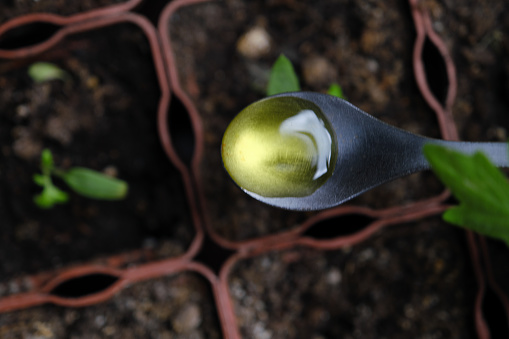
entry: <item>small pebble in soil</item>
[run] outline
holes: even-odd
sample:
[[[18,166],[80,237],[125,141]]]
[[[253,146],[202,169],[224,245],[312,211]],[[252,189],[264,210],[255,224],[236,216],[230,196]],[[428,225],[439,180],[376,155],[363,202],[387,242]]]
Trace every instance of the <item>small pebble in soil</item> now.
[[[8,288],[9,294],[15,294],[19,293],[21,289],[20,290],[19,282],[15,281],[12,281],[8,283]]]
[[[107,326],[102,329],[102,333],[106,336],[110,336],[110,337],[114,335],[116,331],[114,327],[112,326]]]
[[[99,328],[103,327],[106,323],[106,318],[102,315],[97,315],[94,320],[95,325]]]
[[[253,330],[254,339],[268,339],[272,338],[272,332],[269,330],[265,328],[264,324],[259,322],[254,325],[254,332]]]
[[[304,59],[302,65],[302,70],[304,81],[308,84],[314,86],[327,86],[335,81],[337,72],[335,66],[327,59],[321,56],[314,56]]]
[[[173,329],[178,333],[186,333],[191,331],[195,329],[200,325],[202,320],[200,307],[196,304],[192,304],[190,303],[185,306],[182,310],[181,309],[172,321]]]
[[[30,115],[31,111],[30,106],[26,104],[23,104],[16,107],[16,116],[23,119],[23,118],[27,118]]]
[[[240,37],[237,43],[237,51],[245,57],[255,59],[259,58],[266,55],[270,52],[271,45],[271,41],[270,36],[264,28],[260,27],[253,27],[245,33]]]
[[[378,71],[379,69],[379,63],[374,59],[368,59],[366,63],[366,67],[370,72],[374,73]]]
[[[342,274],[341,273],[338,269],[332,268],[327,274],[326,279],[328,284],[333,285],[337,285],[341,282],[342,278]]]
[[[86,80],[86,84],[87,88],[91,89],[95,89],[99,86],[100,82],[99,78],[96,76],[89,76]]]
[[[488,130],[487,134],[490,139],[496,141],[506,141],[508,138],[508,134],[506,129],[502,127],[496,126],[498,127],[493,127]]]
[[[49,326],[45,323],[39,321],[34,323],[34,324],[36,331],[35,336],[32,338],[53,338],[55,337],[53,332]]]
[[[17,128],[13,129],[13,135],[15,140],[12,147],[15,154],[19,157],[26,160],[31,160],[35,158],[40,154],[42,150],[42,146],[40,142],[36,141],[30,134],[26,128],[22,127]]]
[[[117,167],[116,167],[112,165],[109,165],[105,167],[102,172],[106,175],[111,177],[116,178],[118,175],[118,171]]]

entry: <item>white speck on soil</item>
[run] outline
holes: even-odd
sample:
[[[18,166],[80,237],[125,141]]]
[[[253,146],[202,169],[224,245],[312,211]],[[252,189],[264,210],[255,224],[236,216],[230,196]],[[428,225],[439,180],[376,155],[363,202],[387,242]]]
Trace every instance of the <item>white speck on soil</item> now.
[[[185,333],[190,332],[195,329],[201,324],[202,318],[200,308],[197,304],[187,304],[175,317],[172,322],[174,330],[178,333]]]
[[[254,27],[249,30],[243,35],[239,39],[237,43],[237,49],[239,53],[245,57],[254,59],[259,58],[266,55],[270,52],[271,45],[271,41],[270,36],[264,28],[260,27]]]
[[[328,284],[333,285],[337,285],[341,282],[342,278],[342,276],[341,272],[337,269],[333,268],[328,273],[326,279]]]

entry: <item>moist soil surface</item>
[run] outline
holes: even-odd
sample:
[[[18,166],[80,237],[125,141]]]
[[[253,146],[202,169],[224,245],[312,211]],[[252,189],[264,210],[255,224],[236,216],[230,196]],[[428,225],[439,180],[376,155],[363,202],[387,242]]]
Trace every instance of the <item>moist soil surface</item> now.
[[[410,224],[395,226],[381,232],[368,241],[354,246],[331,251],[322,251],[299,247],[279,252],[274,252],[241,261],[232,272],[229,283],[239,321],[239,326],[244,338],[402,338],[475,338],[471,320],[473,284],[470,269],[463,257],[469,254],[458,245],[457,234],[444,227],[437,217]]]
[[[332,82],[340,83],[349,101],[378,118],[407,130],[432,137],[439,137],[438,128],[432,113],[423,102],[414,83],[411,62],[413,38],[412,23],[409,18],[408,8],[397,2],[378,6],[374,3],[367,7],[351,2],[317,1],[311,7],[295,2],[230,2],[224,5],[212,4],[193,6],[179,11],[169,25],[182,85],[196,104],[201,115],[204,127],[204,156],[200,166],[200,175],[212,228],[221,236],[233,242],[292,229],[312,214],[282,211],[255,201],[236,187],[223,169],[220,153],[222,134],[233,117],[251,102],[264,97],[264,90],[272,64],[281,52],[293,61],[300,77],[303,90],[325,92]],[[441,191],[441,185],[428,173],[420,173],[385,185],[359,197],[354,203],[376,208],[392,206],[435,195]],[[242,55],[241,41],[254,29],[265,31],[270,48],[256,58]],[[222,199],[216,199],[217,192],[221,192]],[[217,42],[216,36],[221,36],[221,43]]]
[[[184,273],[169,277],[164,277],[137,283],[124,289],[105,303],[85,308],[65,308],[53,306],[45,306],[9,313],[0,317],[0,337],[4,339],[31,338],[81,338],[85,339],[112,338],[150,338],[221,339],[221,332],[208,283],[196,274]]]
[[[0,284],[23,274],[32,274],[142,249],[148,257],[140,260],[167,258],[183,254],[187,249],[194,234],[179,173],[172,165],[164,153],[158,139],[156,117],[160,94],[148,43],[139,28],[126,24],[69,37],[50,51],[36,58],[0,62],[0,81],[2,89],[0,93],[0,176],[0,216],[2,227],[0,242]],[[120,201],[99,201],[82,197],[72,192],[57,178],[54,183],[71,194],[69,202],[47,210],[38,208],[32,198],[42,190],[32,181],[32,176],[39,172],[40,154],[45,147],[52,151],[56,166],[65,169],[75,166],[87,167],[125,180],[130,185],[127,197]],[[67,79],[36,83],[27,75],[27,69],[33,62],[50,61],[67,72]],[[10,289],[3,287],[0,294],[8,294]]]
[[[193,234],[178,174],[161,152],[154,123],[159,92],[151,63],[145,70],[136,56],[149,53],[140,43],[132,50],[121,52],[108,61],[110,40],[96,48],[93,63],[82,50],[88,39],[67,42],[54,52],[40,58],[54,62],[71,74],[71,82],[55,81],[34,85],[25,73],[32,60],[0,63],[0,175],[1,179],[0,216],[4,230],[0,239],[0,258],[7,256],[0,265],[0,280],[144,247],[151,248],[153,257],[175,256],[185,251]],[[223,132],[235,114],[250,103],[262,97],[272,63],[282,52],[294,63],[303,89],[324,92],[333,81],[339,83],[350,102],[376,117],[397,127],[430,137],[440,138],[438,123],[416,88],[411,61],[415,33],[408,4],[400,1],[301,1],[229,1],[213,4],[196,5],[181,10],[168,22],[181,84],[198,109],[204,128],[204,148],[198,174],[205,202],[204,209],[211,230],[232,243],[291,230],[314,214],[283,211],[255,202],[234,185],[223,169],[219,151]],[[303,247],[274,251],[239,261],[227,277],[239,328],[244,338],[475,338],[473,316],[476,287],[463,232],[441,221],[438,216],[406,224],[387,227],[358,245],[325,251]],[[434,27],[453,53],[459,81],[458,96],[453,111],[461,138],[465,140],[506,141],[509,122],[509,9],[505,0],[489,2],[426,1],[423,5],[431,10]],[[169,300],[147,297],[155,284],[166,294],[172,283],[163,279],[135,285],[107,303],[77,310],[47,306],[0,316],[0,331],[10,331],[6,324],[29,322],[18,337],[62,338],[127,337],[122,328],[148,338],[215,338],[218,324],[204,320],[208,311],[195,306],[203,304],[190,296],[182,307],[190,320],[192,336],[179,332],[174,320],[180,318]],[[38,188],[30,180],[38,168],[38,152],[49,145],[58,163],[65,167],[79,165],[112,172],[140,191],[122,203],[96,203],[73,195],[70,204],[51,211],[39,211],[31,201]],[[383,185],[347,203],[374,208],[395,207],[438,195],[444,187],[429,173],[420,173]],[[349,216],[312,226],[308,236],[326,239],[346,235],[345,230],[360,230],[374,220]],[[447,87],[442,60],[430,45],[425,50],[425,61],[433,91],[443,100]],[[505,266],[509,252],[497,242],[493,247],[495,276],[508,287]],[[67,128],[51,129],[54,113]],[[254,29],[263,32],[261,40],[247,38]],[[117,35],[132,39],[134,34],[124,27]],[[178,150],[189,158],[189,144]],[[135,121],[121,133],[127,118]],[[185,130],[185,126],[173,125],[172,131]],[[5,283],[3,295],[13,293]],[[118,131],[121,141],[111,141]],[[118,311],[129,303],[129,312]],[[131,302],[120,301],[127,293]],[[203,321],[196,326],[197,313]],[[153,222],[154,214],[163,216]],[[151,131],[141,138],[144,129]]]
[[[332,81],[340,84],[348,100],[370,114],[397,127],[429,137],[441,138],[434,114],[423,100],[415,83],[411,61],[415,34],[408,4],[397,1],[315,1],[312,6],[292,1],[226,1],[222,3],[193,6],[180,10],[171,20],[169,28],[181,85],[197,106],[204,128],[204,153],[199,172],[211,229],[220,236],[231,241],[248,240],[293,229],[312,214],[281,211],[254,201],[234,185],[223,169],[219,152],[222,135],[231,119],[247,105],[263,96],[271,65],[282,52],[292,61],[300,77],[303,90],[325,92]],[[394,226],[354,247],[330,253],[298,248],[290,254],[275,252],[238,262],[230,277],[230,291],[234,299],[239,326],[245,338],[399,338],[475,338],[472,322],[475,283],[468,252],[464,249],[464,234],[435,217],[416,223]],[[469,10],[466,5],[451,1],[444,4],[425,2],[432,13],[433,24],[450,48],[457,66],[459,85],[454,114],[461,139],[475,141],[503,141],[507,140],[508,78],[507,59],[509,48],[507,16],[509,9],[505,2],[475,4],[476,10]],[[347,204],[381,208],[403,205],[439,194],[443,188],[430,173],[418,173],[384,185],[358,197]],[[448,84],[443,63],[438,52],[431,44],[427,44],[423,56],[431,88],[440,101],[445,99]],[[369,225],[369,218],[351,216],[319,226],[323,231],[308,233],[332,238]],[[334,287],[326,284],[329,270],[341,277]],[[482,13],[489,13],[492,20],[486,22]],[[496,314],[485,308],[487,319]],[[495,270],[503,272],[504,268],[497,263]],[[383,268],[384,257],[390,262]],[[255,31],[257,39],[248,37]],[[309,315],[318,309],[316,317]]]

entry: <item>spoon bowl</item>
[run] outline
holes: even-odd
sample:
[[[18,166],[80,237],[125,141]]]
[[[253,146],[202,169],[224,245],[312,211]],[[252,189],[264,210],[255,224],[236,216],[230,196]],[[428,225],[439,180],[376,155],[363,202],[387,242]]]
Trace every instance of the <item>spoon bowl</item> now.
[[[421,151],[426,143],[434,143],[467,153],[482,151],[498,166],[503,167],[509,166],[507,143],[469,142],[458,142],[433,139],[414,134],[387,124],[373,117],[346,101],[329,95],[311,92],[295,92],[275,95],[256,102],[249,106],[236,117],[225,133],[222,149],[223,162],[227,171],[241,189],[254,198],[270,205],[291,210],[321,210],[336,206],[382,184],[413,173],[431,168]],[[333,154],[329,158],[328,168],[330,172],[326,180],[305,195],[294,193],[291,189],[283,190],[287,186],[293,186],[292,182],[280,180],[277,173],[272,177],[265,178],[267,186],[276,187],[281,184],[280,194],[264,194],[266,190],[256,192],[258,186],[247,189],[243,179],[263,179],[266,173],[259,171],[251,171],[251,163],[246,163],[238,170],[232,164],[239,163],[231,153],[232,140],[236,141],[241,136],[251,132],[253,123],[247,123],[244,129],[244,121],[252,122],[251,117],[260,110],[274,118],[286,113],[277,106],[282,100],[299,102],[303,107],[301,112],[310,108],[317,113],[321,124],[331,130],[332,149]],[[279,159],[270,171],[288,171],[288,163],[281,164],[281,154],[271,156],[271,145],[266,143],[265,132],[270,126],[262,126],[258,129],[262,132],[257,148],[262,147],[259,163],[273,163],[275,158]],[[301,138],[306,137],[313,141],[309,144],[320,150],[320,138],[315,135],[316,128],[310,130],[311,122],[306,122],[305,127],[294,127]],[[285,142],[294,145],[290,139],[274,139],[274,147],[285,146]],[[305,159],[297,168],[306,168],[302,172],[308,172],[314,165]],[[253,157],[256,152],[244,152],[242,159]],[[301,176],[292,173],[292,180],[301,180]],[[298,155],[290,159],[302,160],[302,150]],[[241,121],[235,127],[231,127],[236,120]],[[266,112],[265,107],[272,111],[275,106],[275,112]],[[287,118],[282,124],[289,125]],[[280,177],[289,177],[285,174]],[[264,115],[262,121],[267,119]]]

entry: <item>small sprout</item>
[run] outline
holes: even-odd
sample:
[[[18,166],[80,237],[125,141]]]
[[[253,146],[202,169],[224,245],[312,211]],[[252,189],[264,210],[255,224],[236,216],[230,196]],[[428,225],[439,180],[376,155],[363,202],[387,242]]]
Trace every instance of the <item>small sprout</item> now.
[[[466,155],[435,144],[427,144],[424,148],[424,153],[435,173],[440,179],[451,191],[458,200],[460,204],[447,210],[443,216],[444,220],[450,223],[470,229],[484,235],[503,240],[509,247],[509,182],[500,170],[481,152],[477,152],[471,155]]]
[[[43,187],[43,191],[34,197],[34,201],[39,208],[47,209],[52,207],[56,204],[61,204],[68,201],[68,194],[54,185],[51,179],[52,175],[59,177],[72,189],[77,193],[85,197],[102,200],[119,200],[126,197],[128,189],[128,183],[119,179],[110,177],[99,172],[80,167],[75,167],[65,171],[54,167],[53,157],[50,150],[44,149],[41,155],[41,168],[42,174],[34,174],[33,179],[36,184]]]
[[[69,78],[68,73],[60,68],[54,64],[46,62],[36,62],[29,67],[28,72],[29,76],[31,77],[34,82],[39,83],[57,79],[58,80],[62,80],[64,81]]]
[[[48,149],[44,149],[41,155],[41,164],[42,174],[35,174],[33,177],[34,182],[39,186],[43,187],[43,191],[39,194],[34,197],[34,200],[37,205],[42,208],[51,208],[56,204],[60,204],[64,203],[68,201],[68,195],[64,192],[54,185],[51,179],[51,173],[54,169],[53,158],[51,153]]]
[[[269,81],[267,88],[267,96],[288,92],[300,91],[300,87],[298,78],[295,72],[292,64],[290,60],[285,56],[281,54],[274,64],[271,70]]]
[[[327,94],[346,100],[346,98],[343,93],[342,88],[336,83],[332,83],[327,92]]]
[[[43,187],[43,191],[39,194],[34,197],[34,202],[41,208],[47,209],[52,207],[56,204],[62,204],[68,202],[68,194],[55,186],[52,182],[50,176],[36,174],[33,179],[36,184]]]
[[[298,77],[290,60],[285,55],[281,54],[272,67],[266,93],[269,96],[282,93],[299,91],[301,90]],[[337,83],[333,83],[329,88],[327,94],[346,100],[341,87]]]

